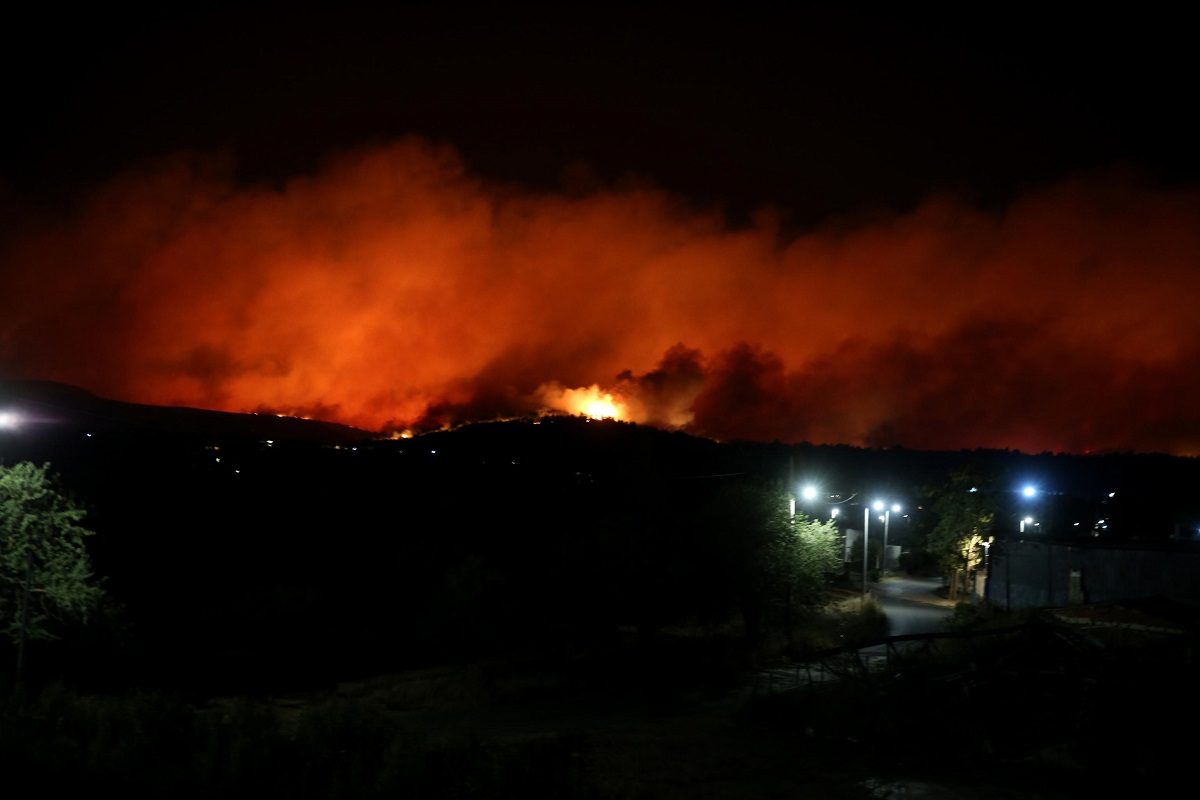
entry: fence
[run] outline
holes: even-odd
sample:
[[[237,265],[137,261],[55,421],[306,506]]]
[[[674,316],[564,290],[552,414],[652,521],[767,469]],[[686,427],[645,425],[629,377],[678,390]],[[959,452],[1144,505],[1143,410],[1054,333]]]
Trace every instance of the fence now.
[[[753,683],[751,695],[758,696],[834,682],[877,680],[880,676],[894,673],[916,664],[934,662],[940,658],[961,657],[964,645],[969,658],[972,648],[993,647],[1024,635],[1029,625],[1018,625],[1004,628],[974,631],[921,633],[887,637],[840,647],[816,653],[803,663],[763,670],[757,673]]]

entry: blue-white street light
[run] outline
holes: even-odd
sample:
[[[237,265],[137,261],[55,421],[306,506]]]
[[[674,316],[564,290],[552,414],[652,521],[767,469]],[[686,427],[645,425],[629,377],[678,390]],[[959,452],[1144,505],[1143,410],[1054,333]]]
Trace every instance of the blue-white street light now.
[[[890,521],[890,514],[893,510],[898,513],[902,510],[899,503],[895,503],[886,509],[884,517],[884,533],[883,546],[880,558],[879,569],[886,569],[887,546]],[[876,508],[878,509],[881,503],[877,503]]]
[[[869,550],[869,522],[871,510],[870,506],[864,505],[863,551],[862,584],[862,598],[863,606],[865,607],[867,588],[868,556]]]
[[[1034,524],[1034,520],[1032,516],[1026,513],[1022,513],[1019,524],[1019,533],[1024,534],[1026,530],[1026,526]],[[1032,500],[1037,497],[1038,491],[1036,487],[1032,485],[1026,485],[1021,490],[1021,495],[1026,499]]]
[[[800,489],[799,496],[806,504],[813,504],[819,497],[824,498],[820,501],[829,505],[829,515],[831,519],[837,517],[839,513],[839,505],[844,504],[853,499],[856,495],[852,494],[845,496],[841,494],[831,494],[823,492],[818,486],[807,484]]]

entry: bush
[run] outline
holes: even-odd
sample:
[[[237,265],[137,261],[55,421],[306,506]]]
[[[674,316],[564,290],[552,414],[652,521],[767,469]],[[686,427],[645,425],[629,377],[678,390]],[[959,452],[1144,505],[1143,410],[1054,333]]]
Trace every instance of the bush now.
[[[979,627],[984,620],[977,605],[970,602],[964,601],[958,601],[954,607],[950,616],[945,619],[942,624],[947,631],[964,631]]]

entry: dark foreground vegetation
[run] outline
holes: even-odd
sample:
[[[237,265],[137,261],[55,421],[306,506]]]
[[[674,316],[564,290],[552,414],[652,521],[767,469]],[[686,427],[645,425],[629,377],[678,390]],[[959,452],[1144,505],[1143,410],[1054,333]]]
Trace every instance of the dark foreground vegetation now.
[[[1104,648],[1044,621],[1021,626],[1021,634],[953,640],[901,665],[778,693],[755,693],[755,675],[767,668],[849,656],[829,651],[881,636],[880,616],[856,602],[861,548],[846,568],[825,558],[830,530],[784,511],[787,483],[811,468],[833,487],[884,486],[916,496],[957,461],[911,453],[905,467],[835,448],[819,462],[797,463],[802,447],[728,445],[629,425],[564,418],[490,424],[393,441],[373,441],[334,428],[278,439],[266,420],[252,420],[252,435],[229,419],[167,414],[134,423],[101,402],[88,418],[46,413],[55,424],[2,434],[3,463],[49,463],[88,516],[87,548],[103,591],[85,619],[56,619],[56,640],[30,642],[20,687],[0,700],[0,755],[10,786],[45,790],[111,789],[127,797],[551,797],[574,798],[879,797],[899,780],[950,783],[957,797],[986,786],[1019,797],[1072,797],[1120,786],[1134,792],[1178,776],[1188,757],[1174,723],[1200,710],[1194,680],[1194,633]],[[943,521],[969,517],[974,550],[995,510],[957,502],[923,524],[959,549],[963,532]],[[914,521],[905,565],[944,568],[936,553],[921,553]],[[963,611],[954,619],[958,628],[1017,624]],[[11,646],[0,651],[2,690],[15,686]],[[27,596],[19,562],[7,596]]]
[[[816,659],[842,664],[841,678],[767,694],[752,692],[738,657],[715,643],[669,635],[652,654],[642,650],[483,661],[346,683],[329,692],[213,698],[200,705],[161,690],[92,696],[56,685],[6,698],[0,706],[0,745],[10,783],[52,791],[111,790],[127,797],[246,797],[263,794],[301,798],[610,798],[861,797],[918,796],[925,790],[963,798],[1062,798],[1111,796],[1115,791],[1150,797],[1184,780],[1191,770],[1191,737],[1180,723],[1200,712],[1200,692],[1193,679],[1195,638],[1153,636],[1117,644],[1096,642],[1037,615],[1027,620],[1002,620],[908,651],[884,669],[858,670],[847,652],[816,654]]]
[[[49,462],[88,513],[93,570],[104,579],[105,598],[83,625],[63,625],[61,641],[30,648],[29,680],[60,680],[90,690],[134,689],[177,691],[189,697],[329,688],[340,681],[540,648],[593,646],[630,627],[649,642],[667,625],[689,622],[705,627],[738,616],[749,638],[763,643],[780,630],[780,614],[816,603],[825,582],[840,569],[835,529],[821,529],[821,554],[788,542],[800,528],[788,515],[778,463],[752,458],[709,441],[626,425],[557,419],[494,424],[404,440],[332,444],[153,429],[91,434],[83,428],[50,428],[6,437],[5,457]]]

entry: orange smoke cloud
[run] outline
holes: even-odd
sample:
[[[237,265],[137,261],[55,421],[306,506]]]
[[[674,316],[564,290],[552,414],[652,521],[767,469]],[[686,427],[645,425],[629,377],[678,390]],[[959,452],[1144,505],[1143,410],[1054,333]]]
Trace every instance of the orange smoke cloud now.
[[[618,417],[717,437],[929,448],[1010,447],[1034,452],[1120,449],[1200,453],[1200,414],[1193,403],[1199,371],[1200,193],[1152,188],[1127,172],[1079,178],[1043,188],[993,214],[951,197],[932,197],[913,212],[784,235],[769,216],[740,229],[652,187],[627,185],[581,194],[540,193],[491,184],[467,171],[454,152],[416,139],[341,155],[316,174],[278,186],[236,186],[222,160],[183,156],[116,177],[92,193],[69,218],[21,220],[4,239],[0,265],[0,367],[4,376],[61,380],[107,396],[147,403],[304,414],[385,432],[554,410],[583,413],[607,396]]]

